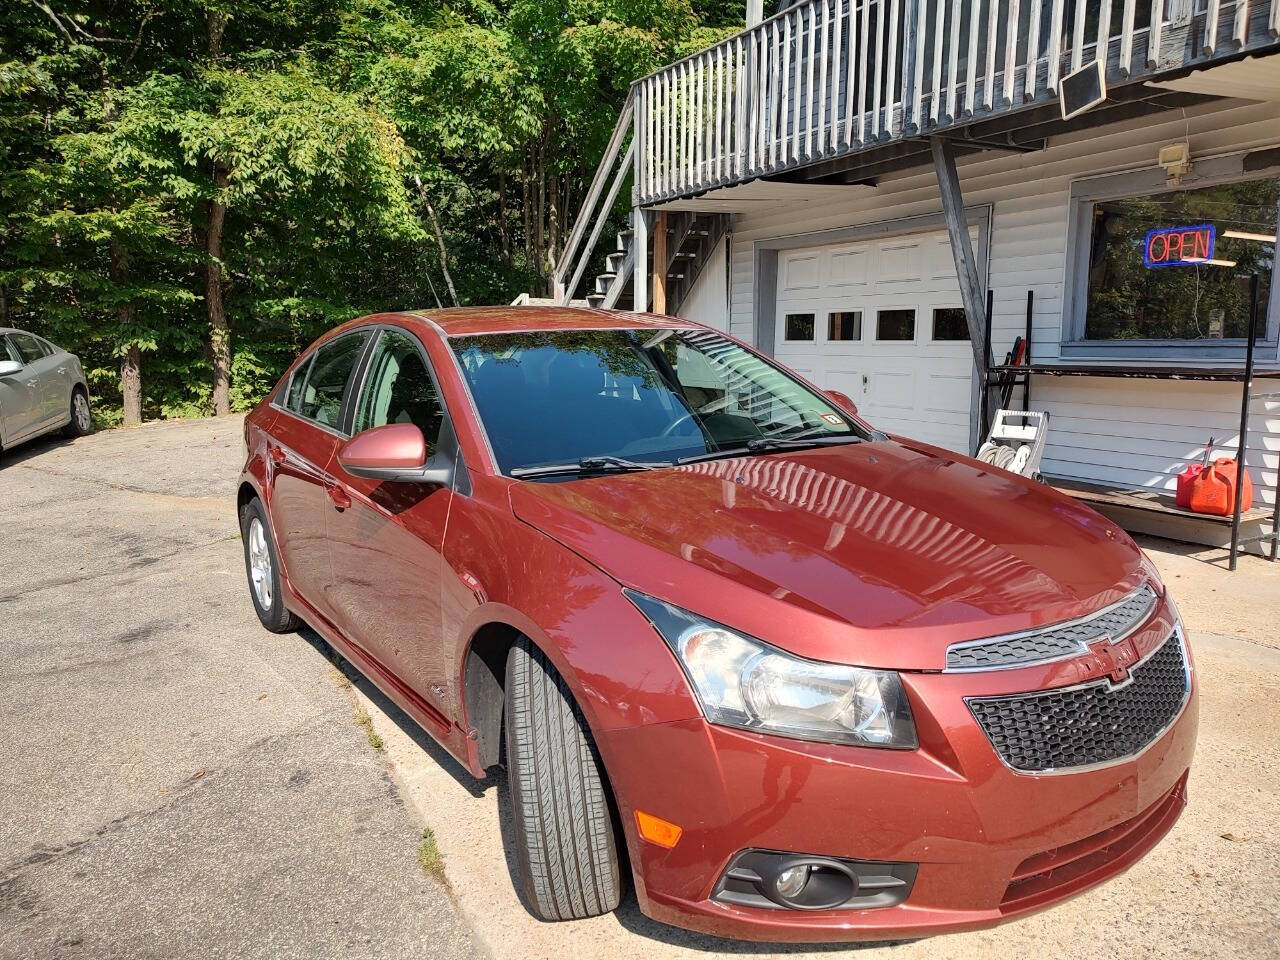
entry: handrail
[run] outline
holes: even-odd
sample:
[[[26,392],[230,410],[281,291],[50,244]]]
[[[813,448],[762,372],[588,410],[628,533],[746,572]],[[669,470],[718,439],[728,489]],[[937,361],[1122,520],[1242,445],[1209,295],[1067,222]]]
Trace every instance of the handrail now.
[[[616,177],[605,208],[598,217],[597,226],[583,253],[572,283],[566,288],[564,279],[577,253],[608,176],[617,163],[622,143],[631,129],[634,103],[634,87],[629,92],[588,192],[553,275],[555,298],[562,303],[568,303],[587,264],[603,223],[616,198],[622,177]],[[632,156],[631,147],[622,166],[624,171]]]

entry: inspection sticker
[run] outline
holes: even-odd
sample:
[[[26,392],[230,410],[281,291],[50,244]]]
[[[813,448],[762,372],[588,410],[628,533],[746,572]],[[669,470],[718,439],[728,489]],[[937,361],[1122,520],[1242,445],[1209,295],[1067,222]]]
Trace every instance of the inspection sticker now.
[[[828,413],[820,415],[822,419],[829,424],[837,427],[841,427],[845,426],[845,421],[837,415]]]

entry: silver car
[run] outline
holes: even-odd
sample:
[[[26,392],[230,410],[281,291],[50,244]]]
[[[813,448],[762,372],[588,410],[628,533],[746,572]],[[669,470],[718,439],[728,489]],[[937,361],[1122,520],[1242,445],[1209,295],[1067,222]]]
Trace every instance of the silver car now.
[[[91,431],[91,419],[87,385],[82,367],[78,358],[34,334],[0,326],[0,449],[6,449],[51,431],[63,428],[69,436],[83,436]]]

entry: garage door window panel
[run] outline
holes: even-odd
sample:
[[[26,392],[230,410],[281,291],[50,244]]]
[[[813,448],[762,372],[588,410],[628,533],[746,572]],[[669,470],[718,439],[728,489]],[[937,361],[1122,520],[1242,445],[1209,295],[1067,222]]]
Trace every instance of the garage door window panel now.
[[[915,337],[916,310],[912,309],[886,309],[877,311],[877,320],[876,339],[882,341],[914,341]]]
[[[862,333],[862,311],[857,309],[852,311],[833,311],[828,314],[828,340],[833,342],[861,341]]]
[[[932,340],[937,341],[966,341],[970,339],[966,315],[963,307],[944,307],[932,309]]]
[[[810,312],[804,313],[789,313],[785,315],[784,328],[784,337],[787,342],[810,342],[815,340],[815,314]]]

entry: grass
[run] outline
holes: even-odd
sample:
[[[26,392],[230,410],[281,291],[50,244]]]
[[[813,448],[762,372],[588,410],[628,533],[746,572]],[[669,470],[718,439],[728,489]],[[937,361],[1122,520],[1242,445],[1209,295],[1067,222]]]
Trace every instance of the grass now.
[[[362,705],[356,705],[354,713],[355,721],[365,732],[369,742],[375,751],[382,753],[385,749],[384,741],[374,729],[372,719]]]
[[[330,681],[339,689],[347,689],[351,687],[351,681],[341,669],[335,664],[331,663],[329,674]]]
[[[418,857],[424,872],[429,876],[442,884],[449,886],[444,867],[444,859],[438,848],[433,831],[429,828],[424,828],[422,832],[422,838],[418,848]]]

